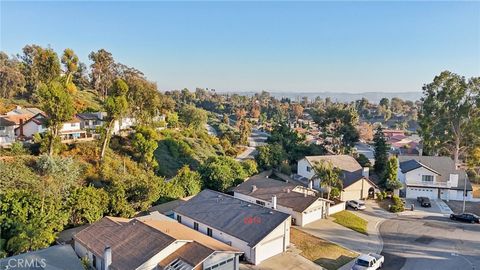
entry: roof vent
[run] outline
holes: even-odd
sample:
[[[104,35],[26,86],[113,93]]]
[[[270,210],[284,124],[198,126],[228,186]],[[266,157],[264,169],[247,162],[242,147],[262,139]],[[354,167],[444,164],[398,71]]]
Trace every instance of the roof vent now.
[[[257,189],[256,185],[252,185],[251,188],[251,192],[255,192]]]
[[[269,214],[274,214],[274,212],[273,211],[269,211]]]
[[[249,207],[251,207],[251,204],[246,205]]]
[[[287,193],[290,193],[290,189],[287,189]]]

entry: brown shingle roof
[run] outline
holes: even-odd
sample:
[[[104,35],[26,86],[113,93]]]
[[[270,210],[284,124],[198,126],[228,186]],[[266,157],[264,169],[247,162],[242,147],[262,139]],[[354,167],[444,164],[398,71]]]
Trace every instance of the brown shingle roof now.
[[[105,217],[81,231],[74,236],[74,240],[79,242],[94,253],[99,257],[103,257],[104,248],[109,245],[112,250],[112,260],[111,269],[120,270],[128,270],[136,268],[177,240],[135,219],[129,220],[115,218]]]
[[[191,242],[184,245],[180,248],[168,256],[157,265],[162,269],[163,269],[176,259],[180,259],[185,262],[195,267],[209,257],[215,251],[200,244],[196,242]]]
[[[291,208],[298,212],[302,212],[321,197],[310,195],[305,196],[305,194],[294,191],[296,185],[272,179],[268,178],[252,178],[235,187],[234,191],[243,194],[266,201],[271,201],[274,194],[277,198],[277,204],[283,206]]]

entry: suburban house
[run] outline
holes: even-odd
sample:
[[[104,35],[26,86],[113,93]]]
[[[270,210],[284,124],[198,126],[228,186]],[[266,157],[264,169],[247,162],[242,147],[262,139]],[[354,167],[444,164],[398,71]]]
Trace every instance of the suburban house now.
[[[297,162],[297,173],[299,176],[299,181],[308,182],[309,186],[315,189],[321,190],[321,180],[314,177],[315,175],[314,166],[319,163],[324,162],[331,162],[333,166],[341,171],[340,178],[343,184],[343,188],[340,195],[340,200],[345,201],[359,199],[365,199],[371,197],[373,198],[375,193],[378,188],[369,178],[369,167],[362,168],[360,164],[352,157],[348,155],[327,155],[323,156],[307,156]]]
[[[99,137],[100,135],[100,128],[102,128],[104,124],[104,118],[106,117],[106,113],[104,112],[93,112],[89,113],[79,113],[75,116],[80,120],[80,127],[81,129],[86,131],[87,132],[87,136],[95,137]]]
[[[132,127],[136,125],[136,119],[132,117],[124,117],[119,120],[114,121],[114,123],[112,133],[116,135],[120,135],[122,132],[129,131]]]
[[[74,236],[74,248],[79,257],[87,258],[91,266],[98,270],[151,270],[155,269],[162,270],[187,270],[198,269],[209,270],[213,269],[234,270],[239,269],[239,256],[243,253],[232,247],[180,224],[174,220],[163,215],[158,214],[132,219],[105,217],[81,231]]]
[[[37,114],[15,129],[15,133],[17,137],[23,138],[30,139],[37,133],[41,134],[47,131],[46,122],[47,124],[47,117],[41,113]],[[81,129],[80,123],[80,119],[77,117],[73,117],[73,119],[69,121],[64,123],[60,131],[61,140],[74,140],[84,138],[86,138],[86,131]]]
[[[36,269],[49,270],[59,270],[63,269],[76,270],[85,270],[80,260],[75,253],[71,245],[57,245],[35,251],[32,251],[9,257],[0,260],[0,269],[11,269],[32,270]]]
[[[398,155],[408,155],[412,156],[413,155],[417,156],[422,154],[421,138],[417,135],[410,136],[400,135],[396,135],[388,138],[387,143],[390,145],[392,153]]]
[[[260,205],[269,208],[274,209],[292,216],[292,224],[300,226],[304,226],[309,223],[326,217],[329,213],[329,205],[334,202],[319,197],[318,191],[294,184],[259,176],[255,176],[237,186],[234,190],[234,197],[246,201]]]
[[[385,137],[388,139],[395,136],[405,136],[405,132],[404,130],[390,129],[383,129],[382,131]]]
[[[18,106],[13,110],[8,112],[4,115],[0,115],[0,146],[8,146],[12,144],[12,143],[16,141],[15,129],[17,128],[36,114],[33,113],[37,112],[41,113],[42,111],[38,109],[34,108],[22,108]]]
[[[472,186],[465,171],[457,168],[454,162],[450,157],[428,156],[398,156],[399,162],[398,178],[404,185],[403,192],[407,198],[427,197],[431,199],[454,200],[463,200],[465,194],[467,200],[471,200],[473,195],[472,192]]]
[[[181,223],[198,231],[223,242],[244,252],[244,258],[249,262],[256,265],[269,258],[285,251],[290,244],[290,231],[291,219],[290,215],[246,201],[241,200],[229,195],[207,189],[202,191],[182,205],[174,209],[174,217]]]
[[[14,130],[16,126],[16,123],[10,120],[6,117],[0,117],[0,146],[4,146],[11,145],[14,141],[15,143],[15,134]]]

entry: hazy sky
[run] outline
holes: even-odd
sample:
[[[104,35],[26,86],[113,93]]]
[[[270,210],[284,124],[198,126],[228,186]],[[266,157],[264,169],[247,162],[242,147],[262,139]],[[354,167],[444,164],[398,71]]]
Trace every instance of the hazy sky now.
[[[68,47],[74,49],[84,63],[90,64],[88,57],[89,52],[103,48],[111,52],[117,61],[141,70],[163,90],[204,87],[220,90],[254,91],[258,90],[281,91],[327,91],[350,92],[379,91],[421,91],[421,86],[445,69],[467,76],[480,76],[480,2],[283,2],[116,2],[7,2],[0,0],[1,15],[0,48],[8,54],[20,53],[23,46],[32,43],[51,47],[59,52]]]

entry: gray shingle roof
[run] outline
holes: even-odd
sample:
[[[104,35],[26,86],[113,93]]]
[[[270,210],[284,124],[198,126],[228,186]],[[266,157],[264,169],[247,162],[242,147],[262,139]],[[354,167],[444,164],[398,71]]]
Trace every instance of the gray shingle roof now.
[[[9,260],[17,260],[15,261],[11,261],[10,265],[14,265],[17,266],[10,269],[27,270],[63,270],[67,269],[72,270],[82,270],[84,269],[79,258],[78,258],[73,249],[70,245],[58,245],[36,251],[25,253],[10,257],[2,259],[0,259],[0,269],[5,269],[9,264]],[[23,267],[15,264],[19,259],[23,259],[23,261],[36,262],[34,265],[30,265],[23,264]],[[45,267],[42,267],[43,263],[41,262],[45,262]]]
[[[244,241],[247,242],[250,247],[254,247],[274,229],[291,216],[290,215],[237,199],[229,195],[210,190],[204,190],[198,194],[187,202],[174,210],[177,214],[185,216]],[[257,217],[259,222],[250,224],[244,218]]]
[[[251,178],[236,187],[233,191],[266,201],[271,201],[274,194],[277,198],[277,204],[283,206],[290,208],[298,212],[302,212],[319,199],[322,199],[318,196],[308,195],[306,196],[302,193],[292,191],[296,186],[296,185],[272,179],[268,178]],[[255,187],[254,191],[251,190],[254,185]]]
[[[464,190],[466,180],[467,184],[466,188],[468,192],[469,191],[473,190],[470,182],[466,174],[465,170],[457,170],[454,161],[450,157],[436,156],[399,156],[398,158],[402,172],[407,172],[414,169],[418,168],[422,166],[439,174],[438,181],[443,182],[447,182],[451,174],[459,174],[458,187],[453,187],[450,189],[460,190]]]

